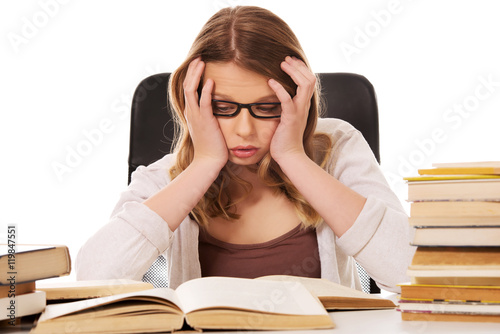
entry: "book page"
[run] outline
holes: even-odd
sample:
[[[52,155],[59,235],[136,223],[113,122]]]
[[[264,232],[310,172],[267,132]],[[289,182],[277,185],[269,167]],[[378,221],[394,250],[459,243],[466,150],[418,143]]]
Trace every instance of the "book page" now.
[[[182,310],[181,304],[174,290],[167,288],[161,288],[159,289],[153,289],[104,297],[83,300],[74,302],[48,305],[38,321],[43,321],[85,310],[109,304],[130,298],[150,297],[154,297],[168,301],[176,305]]]
[[[328,297],[328,296],[349,298],[380,299],[379,297],[365,293],[361,291],[343,286],[324,279],[307,278],[303,277],[282,275],[272,275],[268,276],[264,276],[257,279],[280,281],[297,281],[301,283],[313,294],[318,297]]]
[[[304,315],[323,315],[327,313],[322,305],[302,284],[295,282],[289,282],[258,280],[226,277],[206,277],[204,278],[191,280],[180,285],[176,290],[178,296],[182,303],[185,313],[207,308],[235,308],[270,313]]]

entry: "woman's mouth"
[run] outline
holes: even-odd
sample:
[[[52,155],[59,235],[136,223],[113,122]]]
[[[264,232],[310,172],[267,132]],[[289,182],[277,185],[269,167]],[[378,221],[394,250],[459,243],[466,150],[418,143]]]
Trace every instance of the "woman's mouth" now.
[[[238,146],[236,147],[230,149],[230,150],[233,154],[235,156],[238,158],[247,158],[253,156],[258,150],[258,148],[251,146]]]

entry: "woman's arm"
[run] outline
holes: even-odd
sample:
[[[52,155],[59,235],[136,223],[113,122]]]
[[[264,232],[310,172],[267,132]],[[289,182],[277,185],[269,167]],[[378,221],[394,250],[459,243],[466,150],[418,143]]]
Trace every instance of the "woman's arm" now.
[[[144,201],[144,205],[160,216],[166,223],[172,231],[175,231],[180,224],[196,205],[219,174],[220,169],[214,168],[210,162],[200,161],[193,161],[186,169],[171,182],[154,195]]]
[[[318,131],[333,134],[332,156],[326,172],[306,156],[301,140],[307,120],[309,105],[316,78],[302,61],[288,57],[282,64],[282,69],[289,74],[298,86],[296,95],[292,98],[279,83],[270,80],[269,85],[275,91],[283,106],[282,118],[271,143],[271,154],[283,171],[298,190],[320,215],[335,234],[337,244],[346,255],[354,257],[381,286],[394,288],[395,284],[408,280],[405,273],[414,251],[409,242],[409,229],[407,217],[398,199],[389,187],[368,145],[360,133],[347,123],[337,120],[324,121],[333,128],[326,127]]]
[[[313,161],[305,154],[290,155],[278,162],[282,170],[298,190],[331,228],[337,237],[341,237],[354,223],[366,202],[366,198],[343,184],[324,170]]]
[[[271,155],[280,166],[282,170],[299,191],[332,229],[337,236],[341,236],[352,225],[362,209],[366,199],[331,176],[307,156],[304,149],[302,140],[308,117],[311,98],[316,87],[316,77],[303,62],[293,57],[288,57],[282,62],[281,67],[294,81],[297,85],[297,94],[292,98],[282,86],[274,80],[269,80],[269,86],[274,90],[282,105],[283,109],[279,125],[276,130],[271,143]]]
[[[406,271],[416,247],[410,246],[410,230],[407,217],[399,199],[390,188],[369,146],[359,131],[343,121],[332,119],[325,119],[318,123],[318,131],[332,135],[334,143],[331,156],[327,166],[328,174],[342,184],[367,199],[350,227],[341,236],[337,236],[335,242],[342,252],[355,258],[383,290],[398,291],[397,284],[407,281]],[[317,192],[322,193],[322,189]]]
[[[186,105],[184,113],[194,148],[194,158],[190,165],[166,187],[143,203],[164,219],[172,231],[176,229],[185,217],[189,214],[218,176],[219,172],[228,161],[228,153],[226,143],[216,119],[212,113],[211,101],[214,84],[213,79],[207,79],[203,86],[200,100],[198,96],[198,87],[206,64],[200,58],[196,58],[189,65],[183,85]]]
[[[143,204],[145,200],[159,191],[169,183],[168,170],[175,160],[175,156],[169,155],[146,167],[140,166],[132,175],[132,180],[126,191],[122,193],[114,209],[108,222],[92,235],[81,248],[76,259],[77,280],[124,278],[137,280],[141,279],[155,259],[169,247],[173,237],[173,233],[163,219],[156,213]]]
[[[169,156],[146,168],[141,167],[133,174],[132,181],[127,190],[122,196],[109,223],[88,240],[79,253],[77,263],[77,279],[90,279],[123,278],[140,279],[154,260],[170,246],[173,233],[196,205],[216,178],[227,161],[227,148],[217,121],[212,113],[211,104],[212,80],[206,80],[199,102],[197,90],[205,64],[198,58],[189,65],[184,85],[186,106],[184,113],[194,147],[194,158],[189,166],[170,182],[167,177],[174,156]],[[169,160],[168,166],[164,163]]]

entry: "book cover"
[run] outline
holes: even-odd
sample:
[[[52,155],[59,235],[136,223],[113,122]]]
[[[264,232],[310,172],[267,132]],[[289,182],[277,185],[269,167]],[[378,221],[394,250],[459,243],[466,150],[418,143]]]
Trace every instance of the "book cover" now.
[[[411,243],[415,246],[500,246],[500,226],[496,226],[462,227],[451,227],[418,227],[414,228],[414,235]]]
[[[500,217],[495,216],[489,217],[442,217],[444,216],[436,217],[410,216],[408,220],[411,227],[417,227],[500,227]]]
[[[32,292],[36,289],[36,285],[35,282],[29,282],[27,283],[14,284],[4,285],[0,285],[0,298],[7,297],[14,295],[19,295],[28,293]]]
[[[410,206],[410,217],[448,218],[452,219],[462,218],[471,219],[484,218],[488,218],[500,220],[500,202],[490,201],[433,201],[425,202],[412,202]]]
[[[405,321],[437,321],[470,322],[483,322],[500,323],[500,317],[496,315],[468,314],[464,314],[458,313],[459,314],[447,313],[440,313],[418,312],[401,312],[402,320]]]
[[[398,311],[405,312],[441,313],[464,314],[487,315],[493,315],[500,316],[500,302],[477,302],[469,301],[471,302],[455,301],[437,301],[409,299],[400,298],[399,302]]]
[[[18,295],[12,298],[8,297],[0,298],[0,308],[3,312],[0,312],[0,320],[14,320],[21,317],[41,313],[45,309],[46,303],[46,299],[45,292],[41,291],[34,291],[34,292]]]
[[[483,286],[500,286],[500,271],[470,271],[437,270],[433,271],[419,270],[412,270],[408,269],[407,274],[411,280],[411,284],[432,285],[440,285]]]
[[[421,177],[407,178],[408,184],[408,201],[414,202],[417,201],[500,201],[500,178],[486,178],[482,179],[478,177],[463,179],[452,178],[447,176],[446,178],[442,176],[432,177],[423,176]]]
[[[42,279],[69,275],[71,271],[71,261],[69,251],[67,247],[62,245],[27,245],[17,244],[14,249],[10,245],[4,244],[0,244],[0,285],[9,285],[14,282],[18,284]]]
[[[423,174],[425,175],[412,176],[404,177],[404,180],[408,181],[408,183],[425,182],[431,182],[452,181],[456,181],[458,182],[463,181],[486,180],[495,180],[500,179],[500,175],[478,174],[437,174],[433,175]]]
[[[436,167],[428,169],[419,169],[418,172],[421,175],[458,175],[462,174],[475,175],[500,175],[500,164],[492,165],[482,165],[479,164],[475,165],[463,166],[457,165],[453,166],[449,164],[447,167],[440,165],[442,167]]]
[[[483,285],[492,286],[496,286],[500,285],[500,260],[498,247],[421,247],[419,246],[416,251],[411,263],[407,271],[407,275],[410,276],[412,284],[461,285],[479,286]]]
[[[45,292],[48,301],[65,300],[73,300],[93,298],[103,297],[138,291],[148,290],[155,287],[151,284],[146,282],[123,279],[112,279],[110,280],[98,280],[76,281],[53,282],[41,281],[36,281],[36,289]]]
[[[422,299],[456,301],[474,301],[489,302],[498,301],[500,304],[500,286],[477,286],[455,285],[430,285],[405,283],[399,285],[401,288],[401,298],[408,299]]]
[[[418,247],[408,268],[417,270],[420,269],[430,270],[459,269],[500,269],[500,247]]]
[[[432,167],[437,168],[500,168],[500,161],[474,161],[470,162],[462,162],[440,163],[434,163],[433,162]]]

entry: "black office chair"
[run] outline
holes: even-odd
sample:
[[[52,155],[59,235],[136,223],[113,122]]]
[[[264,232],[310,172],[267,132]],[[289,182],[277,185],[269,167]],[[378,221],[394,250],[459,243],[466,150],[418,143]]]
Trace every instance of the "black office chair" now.
[[[168,107],[167,90],[170,73],[161,73],[146,78],[139,84],[134,94],[132,104],[129,156],[129,184],[132,172],[140,165],[147,165],[161,158],[171,151],[174,129],[174,124]],[[347,121],[361,132],[370,146],[378,162],[380,163],[379,141],[378,109],[374,88],[366,78],[360,75],[349,73],[320,73],[319,77],[321,82],[323,98],[326,104],[326,113],[323,117],[333,117]],[[144,276],[143,280],[151,282],[156,287],[167,286],[165,271],[166,267],[166,259],[161,255]],[[379,293],[380,289],[361,266],[356,263],[364,291],[371,293]]]

